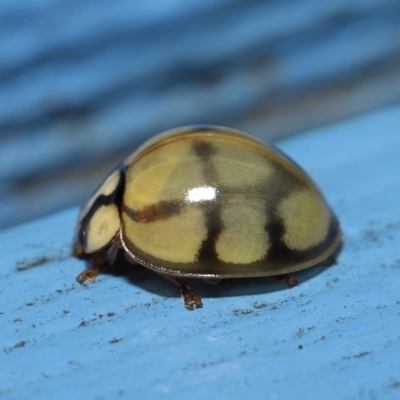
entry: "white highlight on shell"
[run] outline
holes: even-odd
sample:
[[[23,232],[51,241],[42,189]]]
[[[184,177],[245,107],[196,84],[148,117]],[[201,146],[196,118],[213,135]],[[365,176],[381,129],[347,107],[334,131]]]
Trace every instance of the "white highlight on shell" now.
[[[191,203],[196,202],[211,201],[216,199],[217,195],[217,190],[215,187],[207,186],[201,186],[188,190],[186,194],[186,201]]]

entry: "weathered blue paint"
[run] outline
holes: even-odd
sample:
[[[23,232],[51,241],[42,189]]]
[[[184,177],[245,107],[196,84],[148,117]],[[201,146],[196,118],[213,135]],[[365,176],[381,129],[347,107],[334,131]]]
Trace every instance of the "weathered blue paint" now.
[[[206,124],[228,125],[272,140],[400,101],[400,57],[400,2],[396,0],[301,0],[259,1],[206,0],[196,1],[172,0],[121,1],[103,0],[88,1],[74,0],[1,0],[0,5],[0,230],[82,203],[103,177],[135,147],[153,135],[181,125]]]
[[[127,275],[103,275],[93,284],[81,286],[73,281],[84,265],[69,255],[77,210],[73,209],[29,224],[1,232],[0,353],[0,397],[7,399],[40,398],[64,399],[157,398],[175,399],[179,397],[223,399],[249,398],[262,399],[310,399],[333,398],[370,399],[374,398],[397,399],[400,395],[400,371],[397,364],[400,351],[400,137],[400,108],[396,107],[305,134],[280,144],[319,184],[341,220],[346,241],[337,265],[328,268],[318,267],[296,274],[301,284],[291,290],[267,279],[227,281],[216,287],[194,282],[204,298],[204,308],[193,312],[186,311],[180,302],[176,288],[151,272],[139,267],[131,266]]]

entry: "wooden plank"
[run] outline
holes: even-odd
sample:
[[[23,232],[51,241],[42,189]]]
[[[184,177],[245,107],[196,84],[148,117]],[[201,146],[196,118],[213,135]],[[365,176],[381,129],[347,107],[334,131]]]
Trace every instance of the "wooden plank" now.
[[[273,140],[395,102],[400,100],[400,4],[397,0],[305,1],[217,1],[185,2],[181,0],[136,2],[103,0],[84,2],[73,0],[29,1],[2,2],[0,9],[0,198],[0,227],[10,226],[81,202],[94,188],[110,167],[148,137],[163,130],[186,124],[220,124],[243,129],[266,139]],[[59,190],[61,180],[66,190]]]
[[[233,280],[212,287],[197,281],[192,283],[204,296],[204,308],[193,312],[185,311],[175,287],[144,268],[134,266],[99,278],[96,283],[80,287],[73,279],[85,265],[69,255],[77,209],[71,209],[25,225],[0,232],[2,255],[0,306],[0,344],[0,396],[5,399],[38,398],[148,398],[201,398],[310,399],[333,398],[369,399],[376,398],[399,399],[400,373],[398,368],[400,301],[398,286],[400,271],[399,243],[400,239],[400,157],[400,107],[395,107],[317,130],[280,142],[279,146],[306,169],[319,184],[341,221],[346,243],[336,266],[318,267],[296,274],[301,284],[290,290],[267,279]]]

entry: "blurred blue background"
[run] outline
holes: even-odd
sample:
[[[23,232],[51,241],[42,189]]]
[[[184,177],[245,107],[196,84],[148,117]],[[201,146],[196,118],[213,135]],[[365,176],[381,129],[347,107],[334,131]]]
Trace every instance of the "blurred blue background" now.
[[[301,0],[245,0],[204,0],[200,2],[149,0],[145,2],[98,0],[3,0],[0,5],[0,228],[17,224],[83,202],[111,169],[145,139],[161,131],[188,124],[219,124],[238,128],[272,141],[315,127],[400,101],[400,2],[396,0]]]

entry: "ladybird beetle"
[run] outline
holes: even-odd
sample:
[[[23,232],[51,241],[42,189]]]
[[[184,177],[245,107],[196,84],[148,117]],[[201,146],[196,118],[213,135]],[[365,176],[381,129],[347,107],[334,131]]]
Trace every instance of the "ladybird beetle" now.
[[[186,278],[201,278],[208,282],[214,282],[224,278],[238,278],[272,276],[291,285],[297,284],[296,279],[288,274],[322,263],[333,262],[341,246],[342,236],[338,221],[316,186],[300,167],[277,149],[265,145],[255,138],[236,130],[214,126],[196,126],[176,129],[157,136],[140,147],[112,172],[80,211],[75,235],[73,252],[76,257],[89,260],[91,265],[76,278],[80,283],[92,280],[113,262],[119,248],[130,262],[140,264],[168,278],[180,287],[184,304],[190,310],[202,306],[201,297],[186,283]]]

